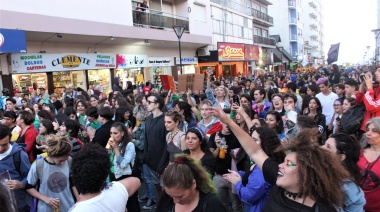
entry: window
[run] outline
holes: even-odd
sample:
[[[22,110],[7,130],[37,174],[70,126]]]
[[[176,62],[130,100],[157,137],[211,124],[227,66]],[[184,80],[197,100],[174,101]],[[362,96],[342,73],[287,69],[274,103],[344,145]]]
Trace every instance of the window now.
[[[248,27],[248,18],[244,17],[243,20],[243,25],[244,27]]]
[[[264,30],[263,28],[262,33],[263,38],[264,37],[268,37],[268,30]]]
[[[261,7],[261,12],[264,12],[262,13],[267,14],[267,8],[263,7]]]
[[[258,36],[262,36],[262,29],[258,28],[255,27],[254,30],[254,35]]]
[[[232,33],[233,29],[232,24],[227,23],[227,35],[233,35],[233,31]]]
[[[220,21],[216,20],[213,20],[213,32],[215,33],[219,33],[217,34],[221,33],[220,26]]]

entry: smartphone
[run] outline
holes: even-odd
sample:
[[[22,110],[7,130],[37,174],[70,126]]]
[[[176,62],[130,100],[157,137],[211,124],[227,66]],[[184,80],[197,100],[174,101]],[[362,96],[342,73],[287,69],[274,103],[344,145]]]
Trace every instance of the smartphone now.
[[[233,103],[235,103],[240,106],[240,99],[239,95],[235,94],[233,96]]]

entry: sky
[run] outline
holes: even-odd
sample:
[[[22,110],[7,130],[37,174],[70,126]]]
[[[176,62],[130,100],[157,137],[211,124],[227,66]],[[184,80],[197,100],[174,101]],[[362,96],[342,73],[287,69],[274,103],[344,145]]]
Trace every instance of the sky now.
[[[340,46],[338,64],[347,63],[365,63],[368,59],[368,53],[364,62],[363,60],[364,55],[367,50],[366,46],[370,46],[369,53],[370,58],[373,57],[375,48],[375,38],[374,34],[371,30],[377,29],[377,0],[362,0],[358,1],[350,0],[323,0],[324,16],[324,32],[325,40],[324,38],[325,57],[327,60],[327,54],[331,44],[335,44],[340,42]]]

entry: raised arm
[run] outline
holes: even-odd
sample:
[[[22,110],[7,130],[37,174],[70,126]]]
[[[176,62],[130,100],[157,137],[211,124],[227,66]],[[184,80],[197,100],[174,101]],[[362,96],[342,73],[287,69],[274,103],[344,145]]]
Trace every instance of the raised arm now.
[[[246,152],[251,158],[259,167],[261,170],[263,165],[264,162],[268,157],[264,152],[259,145],[254,142],[252,137],[248,134],[242,129],[234,122],[232,121],[226,113],[224,113],[223,109],[218,104],[218,108],[212,108],[212,114],[216,117],[222,122],[228,125],[239,141],[241,145]]]

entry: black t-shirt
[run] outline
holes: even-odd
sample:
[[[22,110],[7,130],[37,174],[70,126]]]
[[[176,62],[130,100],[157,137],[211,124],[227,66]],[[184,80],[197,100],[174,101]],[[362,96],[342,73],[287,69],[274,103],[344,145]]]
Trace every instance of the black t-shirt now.
[[[201,192],[200,193],[199,201],[197,207],[191,212],[215,212],[213,211],[222,212],[227,212],[227,211],[215,193],[210,193],[206,194]],[[175,210],[175,203],[174,205],[173,200],[164,190],[163,192],[157,206],[156,211],[165,212],[174,212]]]
[[[216,156],[216,160],[215,173],[221,175],[228,173],[228,169],[231,169],[231,161],[232,159],[230,153],[232,148],[233,149],[240,148],[241,146],[238,140],[235,135],[231,132],[231,134],[227,135],[225,135],[220,132],[219,131],[219,135],[222,139],[224,137],[226,141],[226,145],[228,146],[227,151],[227,152],[224,159],[217,157]],[[215,141],[215,137],[216,133],[212,133],[209,139],[209,147],[215,149],[217,148]]]
[[[283,188],[277,186],[276,184],[279,168],[279,164],[272,160],[273,159],[268,158],[264,163],[262,169],[265,180],[273,186],[270,193],[270,197],[267,202],[267,203],[262,210],[262,212],[274,212],[272,211],[291,212],[297,211],[306,212],[313,212],[318,211],[322,212],[329,211],[336,211],[335,207],[329,207],[325,205],[317,203],[312,207],[310,207],[292,200],[285,196]]]
[[[202,165],[211,176],[213,176],[215,173],[215,163],[216,159],[215,158],[210,151],[206,152],[205,151],[205,155],[200,159]],[[188,155],[190,154],[190,150],[184,150],[183,153]]]

